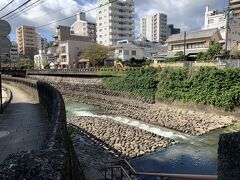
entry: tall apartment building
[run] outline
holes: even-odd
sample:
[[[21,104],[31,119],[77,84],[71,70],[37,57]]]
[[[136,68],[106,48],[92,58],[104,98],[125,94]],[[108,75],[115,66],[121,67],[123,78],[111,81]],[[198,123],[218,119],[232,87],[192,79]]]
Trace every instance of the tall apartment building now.
[[[182,31],[181,30],[180,28],[175,28],[173,24],[168,24],[167,27],[167,38],[172,35],[177,34],[178,34]]]
[[[230,30],[229,28],[228,40],[229,38],[228,45],[230,46],[229,49],[232,49],[239,41],[240,43],[240,0],[231,0],[230,3],[230,11],[232,12],[230,16],[229,22]]]
[[[88,36],[91,42],[96,42],[96,23],[89,22],[86,20],[86,16],[85,12],[80,10],[80,11],[77,12],[77,20],[71,27],[71,33],[76,35],[83,36]]]
[[[154,42],[162,42],[166,41],[167,37],[167,14],[157,13],[151,16],[142,17],[140,23],[140,30],[141,36],[146,37],[147,40]]]
[[[22,26],[18,28],[17,28],[16,32],[16,36],[18,47],[18,49],[19,53],[25,57],[33,59],[35,54],[37,50],[37,36],[35,31],[35,27],[26,26]]]
[[[10,50],[10,56],[11,62],[17,62],[19,59],[18,46],[16,42],[12,42],[12,46]]]
[[[118,0],[114,1],[110,0],[101,0],[100,3],[100,8],[98,8],[97,13],[97,43],[107,46],[117,45],[117,41],[124,40],[128,40],[132,41],[134,38],[134,1],[132,0]]]
[[[47,39],[42,37],[41,34],[37,33],[37,49],[42,51],[46,51],[48,44],[48,43]]]
[[[204,28],[205,30],[209,29],[218,28],[224,40],[225,38],[226,40],[226,28],[227,18],[227,14],[224,12],[219,11],[215,10],[209,10],[209,9],[208,5],[206,8],[205,15],[205,23]]]

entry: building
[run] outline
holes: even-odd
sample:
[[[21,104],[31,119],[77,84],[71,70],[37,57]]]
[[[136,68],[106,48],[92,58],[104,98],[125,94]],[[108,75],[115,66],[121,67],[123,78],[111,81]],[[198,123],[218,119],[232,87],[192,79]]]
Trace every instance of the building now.
[[[222,39],[221,35],[218,29],[216,28],[214,29],[204,30],[192,32],[188,32],[186,35],[186,42],[185,46],[186,50],[186,57],[189,58],[193,56],[197,56],[199,52],[206,52],[210,47],[212,45],[216,43],[219,43]],[[181,34],[173,35],[169,37],[167,41],[168,45],[168,53],[167,57],[174,57],[177,52],[184,51],[184,35],[182,32]]]
[[[18,28],[17,28],[16,32],[16,36],[18,47],[18,51],[20,54],[21,55],[27,58],[33,59],[35,54],[36,54],[37,50],[37,36],[35,31],[35,27],[26,26],[22,26]]]
[[[228,49],[231,50],[232,50],[233,46],[234,48],[239,41],[240,43],[240,0],[230,0],[230,12],[229,26],[228,43]]]
[[[146,37],[147,40],[154,42],[162,42],[166,41],[167,37],[167,16],[166,14],[158,13],[151,16],[142,17],[140,21],[140,32],[141,36]]]
[[[58,55],[58,57],[57,61],[58,67],[65,69],[66,68],[78,68],[81,62],[80,61],[80,57],[83,51],[92,44],[90,41],[84,41],[84,38],[82,41],[76,40],[67,40],[60,43],[57,51]]]
[[[34,55],[34,69],[44,69],[44,67],[48,64],[47,59],[47,58],[46,54],[44,50],[39,50],[39,54],[38,55]]]
[[[41,34],[37,33],[37,48],[38,50],[42,50],[46,51],[48,44],[48,42],[46,38],[41,37]]]
[[[167,27],[167,38],[172,35],[176,34],[180,34],[181,30],[180,28],[175,28],[173,24],[168,24]]]
[[[107,46],[116,45],[117,41],[124,40],[130,40],[130,41],[134,39],[134,1],[132,0],[118,0],[114,1],[108,0],[101,0],[100,2],[100,6],[97,11],[97,43],[100,44]]]
[[[206,8],[205,15],[205,22],[204,29],[210,29],[217,28],[219,29],[221,34],[224,40],[225,38],[226,40],[226,28],[227,20],[227,16],[226,12],[223,12],[215,10],[209,10],[209,9],[208,5]]]
[[[96,42],[96,23],[88,22],[86,19],[86,15],[84,11],[78,11],[77,14],[77,20],[71,27],[71,34],[73,34],[81,36],[88,36],[91,42]]]
[[[10,50],[10,58],[11,62],[15,63],[16,62],[19,60],[18,46],[16,42],[12,42],[12,46]]]
[[[75,34],[71,34],[71,28],[66,26],[58,26],[58,27],[56,31],[56,35],[54,35],[55,41],[52,45],[56,47],[56,51],[55,55],[56,59],[56,64],[57,68],[77,68],[79,64],[78,60],[82,51],[88,47],[92,44],[88,36],[80,36]]]
[[[122,41],[117,42],[117,45],[111,47],[114,51],[114,59],[117,60],[121,59],[124,63],[132,58],[139,59],[147,58],[148,56],[144,48],[137,46],[132,43],[124,40]]]

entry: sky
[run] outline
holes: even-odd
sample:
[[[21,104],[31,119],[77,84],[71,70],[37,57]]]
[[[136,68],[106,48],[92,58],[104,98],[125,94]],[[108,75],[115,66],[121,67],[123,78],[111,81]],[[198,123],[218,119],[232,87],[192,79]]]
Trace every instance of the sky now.
[[[7,20],[10,24],[12,28],[12,31],[10,35],[11,40],[15,42],[16,36],[15,32],[16,28],[22,25],[32,26],[36,26],[36,31],[49,40],[53,40],[52,36],[55,32],[57,26],[60,25],[70,26],[76,20],[76,16],[62,21],[53,23],[49,25],[41,27],[40,26],[71,16],[75,15],[78,9],[89,10],[99,6],[99,0],[41,0],[32,7],[14,15],[17,11],[10,15],[1,19]],[[140,23],[140,17],[152,14],[158,12],[164,13],[168,15],[168,24],[174,24],[176,27],[181,28],[182,31],[193,31],[202,29],[204,25],[204,17],[205,7],[208,6],[212,9],[222,10],[226,9],[227,0],[135,0],[135,35],[138,36],[140,29],[139,25]],[[14,0],[13,3],[3,10],[1,9],[12,0],[0,0],[0,14],[0,18],[16,8],[28,0]],[[87,19],[90,21],[95,22],[96,14],[96,10],[92,10],[87,13]],[[25,7],[37,1],[38,0],[31,0]]]

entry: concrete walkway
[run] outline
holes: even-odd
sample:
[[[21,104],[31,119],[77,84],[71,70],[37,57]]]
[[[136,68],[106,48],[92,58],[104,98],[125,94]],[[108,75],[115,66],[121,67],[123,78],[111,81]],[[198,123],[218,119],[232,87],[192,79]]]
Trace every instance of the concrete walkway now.
[[[4,113],[0,115],[0,164],[10,153],[16,153],[21,151],[34,150],[39,149],[43,144],[46,139],[46,136],[48,132],[48,120],[47,115],[44,111],[43,107],[37,102],[22,90],[18,88],[11,85],[4,84],[4,86],[12,91],[13,97],[12,101],[4,111]]]

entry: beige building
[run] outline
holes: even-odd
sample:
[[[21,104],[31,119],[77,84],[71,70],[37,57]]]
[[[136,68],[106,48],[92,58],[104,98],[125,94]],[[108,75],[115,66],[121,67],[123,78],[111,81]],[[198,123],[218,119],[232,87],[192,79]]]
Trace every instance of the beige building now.
[[[18,46],[18,50],[20,54],[21,55],[27,58],[29,58],[33,59],[35,54],[36,54],[37,48],[37,35],[35,31],[35,27],[26,26],[22,26],[18,28],[17,27],[16,33],[16,37]]]
[[[216,27],[215,29],[201,30],[202,31],[188,32],[186,35],[186,46],[185,44],[186,51],[186,55],[187,57],[196,56],[201,52],[206,52],[212,44],[218,43],[222,40],[223,40],[221,35],[218,29]],[[182,33],[180,34],[174,35],[169,37],[167,41],[168,45],[168,53],[167,57],[174,57],[177,52],[184,51],[184,34]]]
[[[56,31],[56,35],[54,36],[55,40],[54,44],[56,48],[56,54],[55,52],[56,62],[57,60],[56,65],[58,68],[77,68],[79,64],[79,58],[81,54],[85,48],[89,47],[90,44],[92,44],[88,36],[80,36],[75,34],[71,34],[71,28],[66,26],[59,26]]]
[[[57,63],[60,67],[61,68],[78,68],[80,63],[80,57],[82,53],[90,44],[91,46],[91,42],[87,41],[80,41],[72,40],[68,40],[60,43],[58,51],[59,55],[59,58],[57,59]]]
[[[84,11],[78,11],[77,16],[77,20],[71,27],[71,33],[77,35],[81,36],[85,36],[89,37],[90,41],[92,42],[96,42],[96,23],[88,22],[86,19],[86,15]]]

